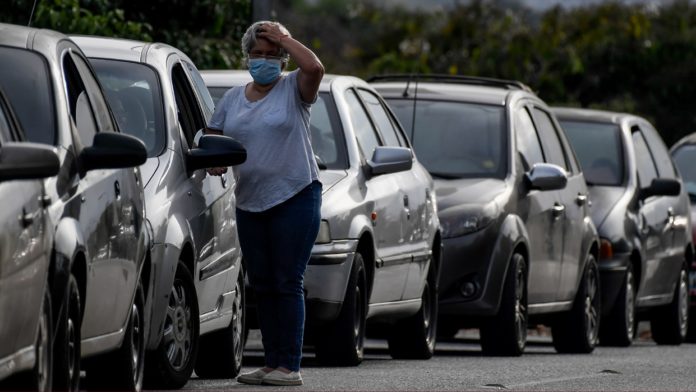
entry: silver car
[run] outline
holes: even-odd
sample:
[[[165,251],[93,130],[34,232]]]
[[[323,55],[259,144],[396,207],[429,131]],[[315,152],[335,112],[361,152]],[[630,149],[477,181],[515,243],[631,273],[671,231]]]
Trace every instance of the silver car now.
[[[199,377],[235,377],[241,368],[244,322],[244,277],[236,229],[234,183],[233,175],[208,176],[203,168],[238,164],[246,160],[246,151],[239,143],[228,137],[215,135],[203,136],[198,146],[194,145],[194,135],[207,124],[213,110],[213,102],[194,64],[184,53],[169,45],[108,38],[79,36],[72,39],[85,51],[97,73],[121,129],[143,140],[148,147],[148,160],[141,168],[145,182],[146,218],[152,228],[154,244],[151,249],[153,274],[147,302],[152,305],[152,311],[146,359],[146,385],[158,388],[179,388],[187,382],[194,368]]]
[[[397,358],[430,358],[434,350],[437,313],[437,280],[440,257],[440,234],[432,179],[415,157],[399,123],[374,89],[362,80],[351,76],[326,75],[321,84],[318,98],[311,110],[311,133],[312,145],[321,170],[320,179],[323,185],[322,219],[320,229],[305,276],[308,340],[314,343],[319,360],[327,364],[356,365],[362,362],[366,319],[387,336],[391,355]],[[202,71],[202,75],[214,97],[220,98],[229,87],[245,84],[252,80],[247,71]]]

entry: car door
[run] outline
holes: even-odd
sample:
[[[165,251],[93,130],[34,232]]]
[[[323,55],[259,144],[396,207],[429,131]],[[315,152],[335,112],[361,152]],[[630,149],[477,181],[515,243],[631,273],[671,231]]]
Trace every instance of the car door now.
[[[559,195],[558,191],[529,190],[526,194],[521,194],[518,209],[521,217],[525,223],[529,238],[528,283],[528,301],[530,305],[555,301],[560,281],[563,244],[563,215],[560,209]],[[525,171],[530,171],[534,164],[553,161],[550,157],[551,152],[542,147],[541,138],[530,112],[532,106],[520,105],[514,109],[513,118],[517,150],[525,162]]]
[[[204,315],[217,309],[221,296],[225,292],[228,282],[227,275],[219,273],[232,267],[234,262],[234,256],[237,252],[234,201],[232,194],[229,173],[222,176],[208,176],[206,170],[197,170],[189,174],[183,172],[184,184],[188,189],[186,194],[189,200],[189,208],[186,213],[193,238],[197,264],[193,273],[198,297],[200,314]],[[194,147],[193,139],[197,131],[205,127],[209,115],[203,109],[182,59],[176,59],[171,66],[171,76],[178,113],[179,125],[183,136],[182,143],[182,154]]]
[[[586,184],[570,146],[551,115],[546,109],[536,106],[533,110],[535,120],[547,154],[547,162],[555,164],[565,169],[568,175],[568,181],[566,187],[558,191],[560,205],[563,209],[561,220],[562,224],[563,241],[559,289],[556,300],[561,301],[572,300],[575,296],[585,256],[582,252],[582,243],[584,235],[587,195]]]
[[[47,277],[49,246],[46,242],[48,228],[42,203],[43,185],[42,180],[0,181],[0,198],[3,204],[0,213],[0,358],[4,358],[22,349],[34,345]],[[20,137],[13,125],[15,123],[4,100],[0,98],[0,165],[3,165],[2,152],[4,143],[19,141]]]
[[[137,174],[131,169],[101,169],[84,172],[72,171],[74,189],[66,192],[73,195],[65,210],[77,219],[85,236],[87,259],[87,272],[85,302],[83,313],[82,338],[86,339],[118,331],[122,328],[129,313],[138,274],[136,254],[142,216],[142,199],[137,207],[133,199],[139,197],[139,191],[132,185]],[[74,154],[78,156],[81,149],[90,146],[97,132],[116,132],[116,127],[98,83],[87,63],[73,47],[65,47],[62,62],[65,90],[72,127],[72,135],[74,142],[69,148],[75,149]]]
[[[415,169],[411,169],[404,171],[388,174],[396,179],[403,204],[401,216],[402,222],[400,237],[398,241],[403,249],[402,253],[410,258],[408,275],[402,299],[413,299],[420,298],[422,293],[422,287],[426,277],[430,250],[428,240],[426,201],[427,185],[427,179],[419,176]],[[380,135],[386,146],[410,148],[396,120],[381,99],[371,91],[363,89],[357,90],[373,120]]]
[[[376,254],[375,261],[376,265],[373,288],[370,300],[371,304],[397,301],[401,299],[407,276],[410,260],[407,251],[400,242],[404,228],[404,200],[396,177],[391,175],[379,175],[373,176],[365,174],[364,200],[366,205],[365,212],[372,220]],[[343,95],[348,105],[350,119],[363,160],[367,161],[371,158],[375,148],[383,144],[355,89],[346,89]]]

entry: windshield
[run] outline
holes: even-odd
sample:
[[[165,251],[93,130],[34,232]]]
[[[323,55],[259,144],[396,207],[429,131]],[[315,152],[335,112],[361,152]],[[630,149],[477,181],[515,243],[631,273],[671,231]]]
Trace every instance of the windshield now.
[[[33,52],[23,49],[0,47],[0,84],[12,106],[24,131],[26,140],[37,143],[56,144],[56,134],[54,108],[50,75],[47,65],[41,56]]]
[[[507,135],[505,131],[506,123],[504,108],[500,106],[455,102],[419,100],[416,105],[415,126],[412,130],[414,104],[412,100],[390,99],[389,104],[403,125],[406,134],[410,136],[413,147],[417,154],[419,160],[433,176],[444,178],[492,177],[503,178],[507,172],[506,157]]]
[[[693,164],[696,160],[696,145],[683,145],[676,150],[673,154],[673,159],[681,175],[687,191],[693,200],[696,196],[696,165]]]
[[[619,186],[623,184],[624,177],[623,150],[620,138],[619,126],[615,124],[563,120],[559,120],[574,149],[582,167],[586,181],[590,185]]]
[[[144,64],[116,60],[96,59],[90,59],[96,72],[121,131],[141,139],[146,145],[149,157],[157,156],[162,152],[165,144],[165,123],[160,85],[155,71]]]

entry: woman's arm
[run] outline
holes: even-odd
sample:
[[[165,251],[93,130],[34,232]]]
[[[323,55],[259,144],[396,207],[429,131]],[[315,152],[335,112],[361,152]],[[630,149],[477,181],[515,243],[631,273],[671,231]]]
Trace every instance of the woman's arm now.
[[[293,59],[299,68],[298,81],[298,87],[303,101],[308,102],[313,102],[316,97],[320,83],[324,74],[324,68],[318,57],[308,48],[298,41],[287,35],[283,34],[278,26],[273,24],[265,24],[256,36],[267,39],[286,50]]]

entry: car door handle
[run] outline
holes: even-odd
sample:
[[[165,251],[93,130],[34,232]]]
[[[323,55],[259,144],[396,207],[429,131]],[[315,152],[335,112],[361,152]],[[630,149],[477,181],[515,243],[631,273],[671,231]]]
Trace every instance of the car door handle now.
[[[558,218],[563,214],[565,210],[565,206],[561,204],[557,203],[556,202],[552,208],[552,214],[554,218]]]
[[[408,221],[411,217],[409,205],[409,200],[408,195],[403,195],[404,208],[406,212],[406,215]]]
[[[27,214],[26,209],[23,208],[22,213],[20,216],[20,221],[22,225],[23,228],[26,228],[30,226],[34,221],[34,214],[32,213],[28,213]]]
[[[585,194],[581,194],[581,193],[577,195],[576,199],[576,203],[578,206],[582,206],[586,204],[587,200],[587,195]]]

